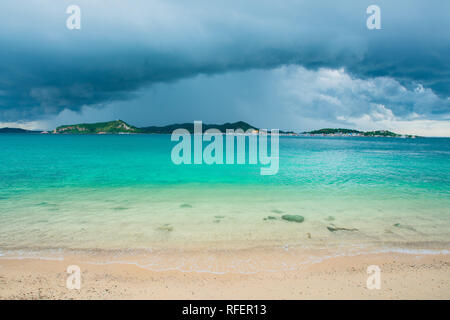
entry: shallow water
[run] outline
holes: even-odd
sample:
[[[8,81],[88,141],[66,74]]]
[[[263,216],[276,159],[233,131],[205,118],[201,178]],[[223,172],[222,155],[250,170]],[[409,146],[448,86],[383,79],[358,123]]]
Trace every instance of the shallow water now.
[[[430,244],[437,248],[448,248],[450,238],[450,139],[438,138],[399,139],[391,138],[326,138],[280,137],[280,167],[277,176],[260,176],[260,165],[174,165],[169,157],[174,144],[168,135],[4,135],[0,137],[1,159],[0,172],[0,253],[23,252],[42,252],[48,250],[115,250],[120,251],[141,250],[241,249],[265,246],[297,246],[330,247],[389,246],[399,249]],[[281,220],[282,214],[299,214],[305,217],[303,224]],[[358,230],[330,232],[326,226],[332,226]]]

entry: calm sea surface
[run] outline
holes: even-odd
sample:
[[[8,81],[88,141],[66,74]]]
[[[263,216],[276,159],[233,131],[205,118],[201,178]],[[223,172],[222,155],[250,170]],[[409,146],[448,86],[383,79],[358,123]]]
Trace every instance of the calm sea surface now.
[[[0,139],[0,254],[62,250],[152,250],[202,248],[247,248],[259,246],[343,246],[386,245],[397,248],[407,248],[429,244],[445,250],[450,242],[450,139],[438,138],[399,139],[393,138],[337,138],[281,137],[279,173],[272,176],[260,176],[261,165],[176,165],[171,162],[171,149],[175,144],[168,135],[17,135],[1,134]],[[303,224],[281,220],[282,214],[298,214],[305,218]],[[358,230],[330,232],[328,226]]]

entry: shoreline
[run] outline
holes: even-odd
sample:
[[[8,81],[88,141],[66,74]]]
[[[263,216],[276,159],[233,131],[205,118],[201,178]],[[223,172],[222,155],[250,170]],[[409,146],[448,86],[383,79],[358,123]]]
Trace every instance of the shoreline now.
[[[194,271],[167,270],[161,271],[153,271],[125,261],[105,264],[96,264],[79,255],[66,256],[61,260],[45,260],[33,258],[25,258],[19,259],[0,257],[0,299],[421,299],[450,299],[450,254],[380,253],[369,253],[362,255],[333,257],[309,264],[300,265],[293,269],[273,272],[263,271],[252,273],[228,273],[224,274]],[[66,288],[66,268],[70,265],[78,265],[82,273],[82,290],[70,290]],[[367,269],[368,265],[379,265],[381,272],[381,290],[366,289]],[[239,253],[242,259],[280,259],[276,256],[252,250]],[[223,255],[216,257],[219,262],[227,257]],[[200,255],[192,258],[201,259]],[[293,254],[292,259],[297,259]]]
[[[385,242],[359,243],[354,242],[344,243],[336,243],[322,242],[300,244],[296,242],[275,243],[262,245],[254,245],[234,246],[229,243],[205,243],[200,246],[188,246],[180,244],[176,247],[121,248],[20,248],[0,249],[0,260],[34,260],[53,261],[78,260],[82,263],[100,265],[119,264],[123,263],[137,266],[150,271],[156,271],[177,270],[181,272],[204,272],[214,274],[240,273],[244,274],[262,272],[269,270],[274,272],[290,270],[307,265],[319,263],[333,258],[365,256],[383,254],[397,254],[426,256],[445,255],[450,255],[450,243],[446,241]]]

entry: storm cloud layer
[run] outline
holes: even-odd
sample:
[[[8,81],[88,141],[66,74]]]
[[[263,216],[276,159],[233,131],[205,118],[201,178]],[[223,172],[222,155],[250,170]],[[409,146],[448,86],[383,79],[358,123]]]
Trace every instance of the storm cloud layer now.
[[[59,1],[43,0],[21,1],[3,0],[0,5],[0,122],[34,120],[56,115],[65,110],[79,111],[84,108],[116,105],[140,99],[142,109],[155,104],[153,94],[142,92],[163,84],[169,85],[202,76],[238,75],[243,79],[252,78],[254,70],[268,71],[274,78],[265,82],[274,84],[251,88],[254,82],[246,83],[256,102],[261,90],[274,90],[272,105],[290,106],[290,111],[300,109],[305,117],[315,117],[310,113],[321,114],[326,120],[345,121],[373,113],[374,108],[386,108],[396,117],[406,119],[415,116],[430,120],[448,120],[450,88],[450,23],[447,15],[450,10],[449,1],[260,1],[141,1],[95,0]],[[320,78],[308,79],[306,75],[321,77],[323,72],[337,72],[337,85],[328,88],[321,105],[320,99],[315,99],[316,104],[308,103],[308,97],[324,90],[320,86]],[[366,9],[372,3],[381,7],[382,30],[368,30],[366,26]],[[67,30],[65,9],[72,3],[81,7],[81,30]],[[167,91],[168,104],[179,104],[180,110],[185,107],[185,95]],[[222,91],[230,95],[239,94],[230,81],[223,81]],[[204,109],[202,97],[192,102],[192,112]],[[286,83],[284,94],[277,83]],[[335,99],[335,109],[329,108]],[[349,83],[358,88],[348,89]],[[284,121],[283,126],[294,125]],[[147,104],[141,97],[148,97]],[[235,110],[237,105],[228,105]]]

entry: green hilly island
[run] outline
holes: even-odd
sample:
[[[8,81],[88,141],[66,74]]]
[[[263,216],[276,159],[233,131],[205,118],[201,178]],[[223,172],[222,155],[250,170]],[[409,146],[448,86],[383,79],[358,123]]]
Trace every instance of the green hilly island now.
[[[172,134],[173,131],[180,128],[185,129],[192,134],[194,131],[194,123],[185,123],[173,124],[162,126],[157,126],[137,127],[129,124],[122,120],[116,120],[107,122],[75,124],[59,126],[51,132],[43,131],[34,131],[15,128],[0,128],[0,133],[28,134],[32,133],[75,134]],[[339,128],[324,128],[319,130],[315,130],[298,134],[291,131],[278,131],[282,135],[324,136],[348,136],[371,137],[391,137],[414,138],[417,136],[411,135],[401,135],[387,130],[365,131],[361,131],[353,129]],[[229,129],[234,130],[241,129],[245,131],[250,130],[258,133],[260,129],[243,121],[236,121],[238,122],[219,124],[202,124],[203,132],[209,129],[217,129],[224,134]]]
[[[121,120],[117,120],[115,121],[87,124],[82,124],[66,125],[57,127],[54,133],[63,134],[123,134],[127,133],[130,134],[136,133],[147,134],[171,134],[175,129],[183,128],[192,133],[194,132],[194,123],[188,123],[174,124],[163,126],[152,126],[139,128],[131,125]],[[217,129],[222,132],[225,133],[227,129],[241,129],[245,131],[250,130],[257,130],[259,129],[243,121],[233,123],[217,124],[202,124],[203,131],[213,128]]]
[[[105,122],[88,124],[84,124],[66,125],[57,127],[55,133],[70,134],[100,134],[131,133],[140,133],[141,130],[133,126],[132,126],[121,120],[117,120],[115,121]]]
[[[417,136],[409,135],[402,135],[389,131],[385,130],[367,131],[361,131],[353,129],[337,128],[323,128],[325,129],[315,130],[302,133],[305,135],[313,135],[336,136],[353,136],[376,137],[407,137],[411,138]]]

